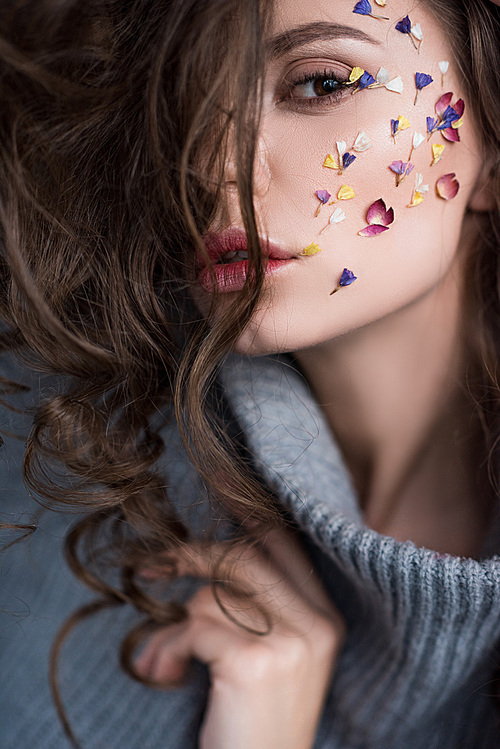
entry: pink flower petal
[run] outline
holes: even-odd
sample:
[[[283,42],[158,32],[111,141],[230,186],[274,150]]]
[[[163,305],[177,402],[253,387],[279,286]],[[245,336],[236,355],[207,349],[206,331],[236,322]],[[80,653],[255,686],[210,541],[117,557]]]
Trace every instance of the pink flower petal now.
[[[463,115],[465,107],[465,102],[461,99],[459,99],[453,106],[453,108],[459,116],[460,119]]]
[[[377,199],[369,208],[367,212],[367,220],[370,225],[378,225],[388,227],[394,220],[394,212],[392,207],[387,210],[385,202],[381,199]]]
[[[436,113],[440,116],[444,113],[446,109],[450,104],[453,97],[453,92],[448,92],[443,94],[436,104],[435,109]]]
[[[451,200],[457,195],[459,188],[459,184],[454,173],[450,173],[442,176],[436,183],[436,189],[439,196],[446,200]]]
[[[442,136],[447,140],[451,142],[460,142],[460,136],[458,130],[451,127],[441,130]]]
[[[373,224],[366,227],[358,232],[358,235],[366,237],[370,237],[375,236],[383,232],[388,230],[388,226],[382,226],[377,224]]]

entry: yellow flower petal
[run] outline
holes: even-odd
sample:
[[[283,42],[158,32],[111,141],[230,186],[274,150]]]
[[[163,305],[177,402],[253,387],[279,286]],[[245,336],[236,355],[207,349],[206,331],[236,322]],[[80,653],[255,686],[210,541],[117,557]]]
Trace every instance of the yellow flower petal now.
[[[457,129],[462,126],[463,122],[463,118],[459,118],[461,119],[456,120],[453,122],[452,122],[451,126],[453,129]]]
[[[317,244],[313,243],[311,243],[308,247],[304,248],[302,252],[300,254],[304,256],[309,256],[314,255],[322,251],[322,249]]]
[[[355,198],[355,193],[352,187],[346,185],[342,185],[338,192],[337,197],[338,200],[349,200]]]
[[[407,129],[411,126],[409,120],[405,117],[400,115],[398,118],[398,130],[402,130]]]
[[[436,164],[441,158],[443,152],[445,148],[445,144],[432,144],[432,147],[431,145],[433,160],[432,158],[431,166]]]
[[[424,198],[424,195],[417,191],[414,191],[414,192],[411,203],[406,207],[413,207],[418,205],[423,202]]]
[[[329,168],[337,170],[339,168],[337,163],[334,158],[331,154],[328,154],[324,161],[323,166]]]
[[[386,4],[386,0],[375,0],[375,3],[379,6],[384,7]]]
[[[353,83],[360,79],[365,71],[363,70],[365,69],[356,66],[352,69],[349,78],[349,82]]]

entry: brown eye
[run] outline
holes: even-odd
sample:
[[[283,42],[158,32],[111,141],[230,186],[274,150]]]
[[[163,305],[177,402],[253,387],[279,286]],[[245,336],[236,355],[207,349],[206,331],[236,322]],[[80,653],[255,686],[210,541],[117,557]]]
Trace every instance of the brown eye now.
[[[315,80],[313,85],[314,93],[318,96],[324,96],[333,93],[339,87],[339,83],[336,79],[329,77],[322,77]]]

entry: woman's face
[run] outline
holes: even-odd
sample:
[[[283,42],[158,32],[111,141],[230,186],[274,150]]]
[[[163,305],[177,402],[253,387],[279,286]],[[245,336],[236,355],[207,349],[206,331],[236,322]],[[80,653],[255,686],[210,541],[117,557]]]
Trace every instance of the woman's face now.
[[[425,5],[393,0],[383,8],[371,1],[372,13],[390,18],[383,21],[353,12],[356,0],[278,0],[265,85],[264,105],[255,178],[255,201],[260,234],[278,248],[274,254],[293,257],[266,276],[262,299],[249,327],[238,342],[238,351],[256,354],[297,350],[316,345],[366,325],[419,300],[443,281],[456,255],[464,212],[480,171],[480,159],[472,119],[466,108],[459,142],[448,142],[438,131],[427,141],[426,117],[436,117],[434,106],[443,93],[453,91],[452,104],[463,95],[445,36]],[[375,77],[380,68],[388,70],[390,79],[402,77],[403,94],[382,87],[352,92],[353,86],[338,86],[337,81],[345,81],[354,67],[362,68]],[[371,238],[357,234],[366,227],[368,206],[381,199],[394,210],[394,220],[388,229]],[[227,165],[228,206],[221,228],[242,228],[232,164]],[[397,175],[388,168],[393,161],[408,162],[415,131],[426,137],[412,155],[413,171],[396,187]],[[348,152],[357,157],[341,174],[323,165],[329,153],[339,162],[336,142],[345,141]],[[438,178],[454,172],[461,186],[455,198],[446,201],[435,191]],[[419,53],[408,36],[394,28],[408,13],[412,24],[420,24],[423,35]],[[356,197],[323,206],[315,217],[320,202],[315,191],[326,190],[334,201],[343,184],[352,188]],[[417,172],[430,188],[419,205],[410,207]],[[433,82],[421,90],[415,105],[415,73],[432,75]],[[353,272],[357,279],[331,296],[345,268]],[[351,148],[360,132],[366,133],[372,146],[359,153]],[[391,120],[406,116],[411,126],[391,136]],[[321,232],[337,207],[344,211],[346,219]],[[432,143],[445,145],[441,160],[432,167]],[[306,257],[300,254],[314,242],[322,251]],[[451,61],[442,85],[439,61]]]

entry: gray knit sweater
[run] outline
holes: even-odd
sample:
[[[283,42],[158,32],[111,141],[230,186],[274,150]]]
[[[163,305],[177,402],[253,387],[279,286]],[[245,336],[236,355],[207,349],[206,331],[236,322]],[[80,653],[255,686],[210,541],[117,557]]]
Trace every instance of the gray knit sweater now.
[[[314,749],[493,749],[500,746],[499,716],[491,698],[491,677],[499,658],[494,649],[500,638],[500,558],[486,555],[479,561],[446,556],[378,534],[364,526],[344,464],[321,413],[300,377],[286,362],[270,359],[244,359],[234,356],[223,370],[223,380],[230,404],[255,456],[256,466],[301,529],[301,537],[328,592],[348,622],[348,634],[326,702]],[[51,640],[64,617],[90,596],[66,567],[61,555],[61,541],[71,518],[58,513],[43,513],[34,537],[9,549],[1,559],[1,608],[7,611],[0,620],[0,746],[4,749],[67,749],[69,745],[59,725],[48,690],[47,661]],[[125,607],[99,615],[77,629],[63,652],[62,689],[70,720],[84,749],[195,749],[209,683],[205,667],[196,663],[189,685],[170,692],[153,691],[134,683],[118,669],[117,642],[135,620],[134,613]],[[203,528],[205,507],[201,483],[187,461],[173,426],[163,434],[168,447],[164,467],[181,513],[192,524]],[[3,519],[28,521],[33,508],[21,483],[19,470],[23,444],[8,439],[1,456],[2,481],[0,498]],[[15,427],[22,432],[27,426],[18,418]],[[9,418],[6,414],[0,424],[4,428]]]

